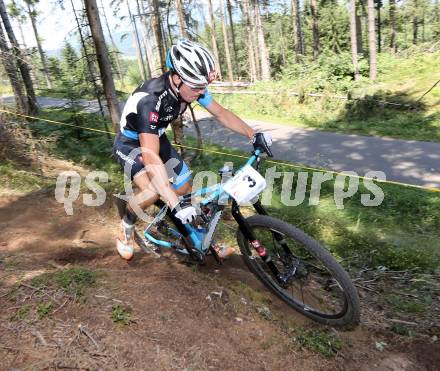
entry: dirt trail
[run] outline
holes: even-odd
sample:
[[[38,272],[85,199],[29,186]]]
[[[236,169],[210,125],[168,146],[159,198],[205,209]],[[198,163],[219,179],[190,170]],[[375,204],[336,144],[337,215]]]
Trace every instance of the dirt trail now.
[[[300,342],[298,328],[323,330],[289,308],[269,293],[247,270],[238,255],[222,266],[212,263],[197,269],[182,264],[174,257],[155,258],[138,251],[134,260],[127,264],[118,257],[114,249],[114,235],[117,224],[116,211],[110,203],[98,208],[75,205],[73,216],[67,216],[51,191],[41,191],[28,194],[0,197],[0,345],[1,369],[52,369],[65,368],[80,369],[187,370],[294,370],[433,370],[440,364],[438,343],[419,343],[362,325],[353,332],[330,331],[343,343],[334,357],[327,358]],[[84,296],[72,298],[56,291],[37,290],[32,284],[32,279],[46,272],[63,272],[73,267],[82,267],[97,273],[97,282],[86,290]],[[113,322],[118,307],[131,314],[129,326]],[[48,315],[41,316],[48,301],[53,305]],[[386,343],[384,352],[378,349],[376,342]]]

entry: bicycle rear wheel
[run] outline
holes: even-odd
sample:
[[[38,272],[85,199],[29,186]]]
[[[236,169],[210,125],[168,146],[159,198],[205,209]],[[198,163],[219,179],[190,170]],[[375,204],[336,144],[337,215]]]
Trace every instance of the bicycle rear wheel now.
[[[249,269],[275,294],[290,306],[313,320],[326,325],[342,327],[354,327],[359,323],[360,315],[360,306],[357,292],[348,274],[327,250],[316,241],[294,226],[273,217],[262,215],[255,215],[246,219],[252,229],[255,236],[265,248],[275,265],[286,280],[282,284],[273,274],[241,232],[237,232],[237,240],[244,260]]]

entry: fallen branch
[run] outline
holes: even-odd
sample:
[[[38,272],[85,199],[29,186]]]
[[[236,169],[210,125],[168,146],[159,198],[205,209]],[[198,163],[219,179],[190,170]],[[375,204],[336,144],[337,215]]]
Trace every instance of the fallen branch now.
[[[379,292],[375,290],[366,286],[365,286],[355,283],[355,286],[371,292],[377,293]]]
[[[56,304],[60,305],[60,302],[56,299],[51,296],[45,292],[43,288],[35,287],[28,285],[24,283],[20,283],[20,287],[21,286],[34,290],[30,297],[31,298],[33,294],[34,293],[38,291],[42,292],[45,295],[55,302]]]
[[[417,100],[416,103],[418,103],[430,92],[436,87],[436,85],[440,83],[440,81],[439,79],[436,83]]]
[[[69,299],[70,298],[66,299],[64,303],[62,304],[51,313],[53,314],[57,312],[65,306],[69,300]]]
[[[418,296],[414,294],[405,293],[401,292],[393,291],[393,293],[398,295],[405,296],[417,299],[419,299],[419,296]]]
[[[412,322],[396,319],[387,319],[391,322],[400,324],[404,324],[413,326],[417,326],[418,324],[414,322]]]
[[[31,329],[31,333],[38,339],[43,346],[48,346],[48,345],[42,334],[37,330],[35,329]]]
[[[81,334],[83,334],[90,339],[95,346],[98,352],[100,351],[100,348],[98,344],[85,327],[80,324],[78,327]]]

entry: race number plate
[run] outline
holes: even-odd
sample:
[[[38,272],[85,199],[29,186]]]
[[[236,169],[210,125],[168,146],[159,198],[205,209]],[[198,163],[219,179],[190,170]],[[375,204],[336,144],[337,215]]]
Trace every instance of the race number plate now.
[[[266,185],[266,181],[253,167],[249,165],[245,165],[234,177],[230,179],[225,183],[223,187],[224,191],[233,197],[238,203],[242,203],[247,202],[251,200],[265,189]]]

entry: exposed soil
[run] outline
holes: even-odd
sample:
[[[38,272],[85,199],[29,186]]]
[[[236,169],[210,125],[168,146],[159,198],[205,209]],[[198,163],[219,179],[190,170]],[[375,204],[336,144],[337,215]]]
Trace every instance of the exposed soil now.
[[[410,338],[396,335],[380,325],[381,313],[371,313],[371,308],[363,307],[363,323],[354,331],[343,332],[330,329],[330,333],[341,340],[342,347],[329,358],[302,345],[297,338],[297,329],[325,329],[310,322],[270,294],[245,267],[238,255],[220,266],[211,261],[207,266],[196,268],[182,264],[175,256],[156,258],[139,251],[130,263],[121,260],[114,249],[117,220],[115,208],[109,202],[98,209],[75,204],[73,216],[67,216],[61,204],[57,203],[52,192],[41,191],[29,194],[0,197],[0,347],[1,369],[59,369],[208,370],[355,370],[440,370],[440,343],[427,336]],[[72,267],[83,267],[98,272],[97,282],[88,288],[83,297],[71,297],[55,291],[35,290],[30,281],[46,272],[61,271]],[[112,315],[116,305],[130,313],[131,322],[126,325],[114,322]],[[54,304],[50,314],[40,319],[36,314],[37,306],[48,300]],[[25,305],[30,308],[27,317],[18,315]],[[268,309],[263,316],[259,309],[264,306]]]

